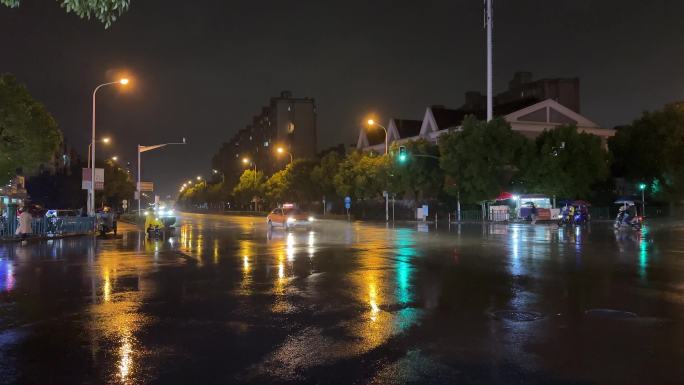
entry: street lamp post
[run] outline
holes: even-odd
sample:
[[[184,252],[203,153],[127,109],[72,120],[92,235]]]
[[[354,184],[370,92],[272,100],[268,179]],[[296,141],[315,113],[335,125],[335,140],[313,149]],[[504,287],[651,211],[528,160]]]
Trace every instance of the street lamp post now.
[[[646,215],[645,208],[645,194],[646,184],[642,183],[639,186],[640,191],[641,189],[642,201],[642,215],[645,219],[645,213]]]
[[[98,85],[94,90],[92,96],[92,132],[90,154],[92,160],[91,171],[91,180],[88,197],[88,211],[89,215],[94,215],[95,189],[95,165],[96,121],[96,95],[98,90],[103,87],[116,84],[126,85],[130,82],[127,78],[123,78],[118,81],[105,83]]]
[[[247,165],[251,162],[254,167],[254,185],[255,193],[256,195],[257,181],[257,167],[256,163],[257,162],[251,161],[247,158],[243,158],[242,160],[243,164]],[[254,211],[257,211],[257,203],[256,196],[255,194],[254,201]]]
[[[385,155],[389,154],[388,153],[388,132],[386,128],[372,119],[368,119],[367,123],[371,127],[375,125],[383,129],[383,130],[385,134]],[[389,192],[386,191],[384,194],[386,210],[386,222],[389,222]]]
[[[183,137],[182,142],[174,143],[167,143],[148,146],[138,145],[137,148],[138,165],[137,180],[137,184],[136,188],[138,195],[138,216],[141,211],[141,204],[142,192],[140,188],[141,182],[141,153],[144,152],[149,151],[170,145],[182,145],[186,144],[186,139]],[[188,183],[192,183],[189,180]]]
[[[91,153],[92,143],[89,143],[88,146],[88,150],[87,167],[90,168],[91,166]],[[108,137],[106,137],[101,140],[95,142],[98,143],[110,144],[110,138]]]
[[[379,127],[383,129],[385,134],[385,155],[389,154],[388,153],[388,132],[386,128],[372,119],[369,119],[367,122],[370,127],[374,126],[374,125]]]
[[[294,163],[293,162],[293,157],[292,153],[287,151],[282,147],[278,147],[277,150],[278,153],[281,154],[285,153],[289,155],[290,159],[290,164]]]

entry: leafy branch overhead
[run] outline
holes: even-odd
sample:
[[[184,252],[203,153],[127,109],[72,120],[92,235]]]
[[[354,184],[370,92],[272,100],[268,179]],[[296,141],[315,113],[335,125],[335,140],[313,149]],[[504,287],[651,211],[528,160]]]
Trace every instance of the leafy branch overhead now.
[[[60,0],[61,7],[66,9],[67,12],[74,13],[80,17],[89,20],[95,18],[104,24],[106,29],[112,25],[117,19],[120,16],[130,8],[130,0]],[[0,0],[0,4],[13,8],[19,7],[21,0]]]

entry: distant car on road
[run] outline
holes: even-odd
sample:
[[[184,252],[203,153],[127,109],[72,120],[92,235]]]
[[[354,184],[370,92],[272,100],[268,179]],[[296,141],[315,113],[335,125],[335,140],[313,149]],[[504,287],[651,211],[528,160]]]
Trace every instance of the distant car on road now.
[[[314,217],[296,208],[292,205],[287,204],[280,208],[274,209],[267,217],[267,221],[269,228],[276,226],[280,226],[287,230],[293,229],[297,227],[303,227],[310,231],[313,227]]]

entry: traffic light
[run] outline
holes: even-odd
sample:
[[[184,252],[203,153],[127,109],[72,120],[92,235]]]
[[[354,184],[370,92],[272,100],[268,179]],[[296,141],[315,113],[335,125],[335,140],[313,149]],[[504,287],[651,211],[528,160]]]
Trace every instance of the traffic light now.
[[[405,162],[408,158],[407,150],[405,146],[400,146],[399,149],[399,154],[398,158],[399,162]]]
[[[645,190],[646,186],[647,188],[646,184],[642,183],[640,184],[639,185],[639,189],[641,190]]]

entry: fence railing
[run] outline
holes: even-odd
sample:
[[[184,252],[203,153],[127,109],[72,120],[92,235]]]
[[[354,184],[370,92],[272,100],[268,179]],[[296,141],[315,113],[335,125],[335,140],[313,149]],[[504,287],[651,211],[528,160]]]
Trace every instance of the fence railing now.
[[[94,227],[94,218],[90,217],[74,217],[44,218],[36,218],[32,219],[31,227],[32,231],[30,236],[59,236],[63,235],[87,233],[91,231]],[[18,225],[18,220],[11,221],[3,217],[0,221],[0,238],[10,238],[17,237],[16,232]]]

